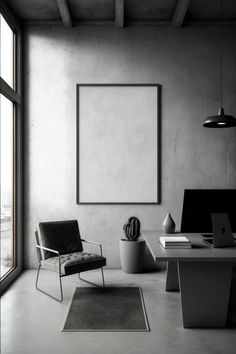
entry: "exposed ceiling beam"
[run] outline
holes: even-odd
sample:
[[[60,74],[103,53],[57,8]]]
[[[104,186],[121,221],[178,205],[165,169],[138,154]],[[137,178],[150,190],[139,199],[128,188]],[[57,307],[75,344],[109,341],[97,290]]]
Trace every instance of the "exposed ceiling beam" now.
[[[57,0],[57,4],[59,9],[63,24],[66,27],[72,27],[72,21],[70,13],[67,2],[67,0]]]
[[[118,28],[123,28],[124,26],[124,0],[115,0],[115,26]]]
[[[186,14],[190,4],[191,0],[178,0],[177,3],[173,16],[172,21],[172,26],[175,27],[182,27]]]
[[[222,20],[224,21],[218,20],[187,20],[185,24],[188,26],[200,26],[209,27],[213,26],[236,27],[236,20]],[[126,26],[135,27],[133,26],[150,27],[167,26],[167,27],[171,26],[171,21],[167,20],[126,20]],[[114,21],[110,20],[73,20],[73,26],[75,27],[80,26],[84,27],[89,26],[89,27],[94,26],[104,26],[108,27],[114,26]],[[62,21],[54,20],[25,20],[21,22],[25,26],[63,26]]]

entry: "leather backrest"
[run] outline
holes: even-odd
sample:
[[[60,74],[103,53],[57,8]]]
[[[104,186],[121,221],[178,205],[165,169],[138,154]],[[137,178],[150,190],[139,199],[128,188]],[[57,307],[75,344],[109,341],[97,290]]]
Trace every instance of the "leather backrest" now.
[[[66,220],[68,221],[63,221],[43,222],[39,223],[39,227],[43,246],[59,251],[60,254],[65,254],[75,252],[79,252],[83,251],[83,248],[80,236],[79,228],[77,220]],[[45,259],[56,256],[56,254],[48,251],[44,251]]]

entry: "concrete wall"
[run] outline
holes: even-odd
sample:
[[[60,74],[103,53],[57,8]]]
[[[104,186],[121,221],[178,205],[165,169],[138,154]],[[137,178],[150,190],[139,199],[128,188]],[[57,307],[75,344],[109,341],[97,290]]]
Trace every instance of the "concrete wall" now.
[[[140,218],[143,229],[159,228],[167,212],[171,212],[178,228],[180,224],[183,193],[185,188],[236,188],[236,129],[208,129],[201,127],[205,117],[217,112],[219,104],[219,28],[195,27],[180,29],[158,27],[137,27],[121,29],[96,27],[67,29],[63,28],[34,27],[25,29],[25,117],[26,121],[25,142],[25,159],[26,163],[25,178],[26,209],[25,218],[25,267],[36,267],[34,231],[38,221],[72,218],[78,219],[83,237],[101,242],[110,267],[119,267],[119,240],[123,235],[122,227],[129,216],[134,215]],[[160,206],[135,206],[117,205],[76,206],[76,83],[158,83],[162,85],[162,200]],[[223,87],[223,96],[225,111],[236,116],[236,29],[232,27],[224,30]]]

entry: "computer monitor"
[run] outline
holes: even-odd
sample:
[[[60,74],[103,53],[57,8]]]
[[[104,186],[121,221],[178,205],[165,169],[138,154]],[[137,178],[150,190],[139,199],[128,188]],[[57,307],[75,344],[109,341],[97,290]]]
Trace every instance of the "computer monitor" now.
[[[236,232],[236,189],[186,189],[184,193],[183,207],[182,211],[181,232],[198,233],[212,233],[212,224],[211,213],[226,213],[228,214],[232,230],[232,232]]]

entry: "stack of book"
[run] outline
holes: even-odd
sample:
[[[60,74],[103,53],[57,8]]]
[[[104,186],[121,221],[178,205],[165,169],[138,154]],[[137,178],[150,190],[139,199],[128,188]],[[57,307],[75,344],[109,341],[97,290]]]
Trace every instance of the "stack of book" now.
[[[162,246],[167,249],[187,249],[191,248],[191,242],[184,236],[163,236],[159,238],[159,240]]]

